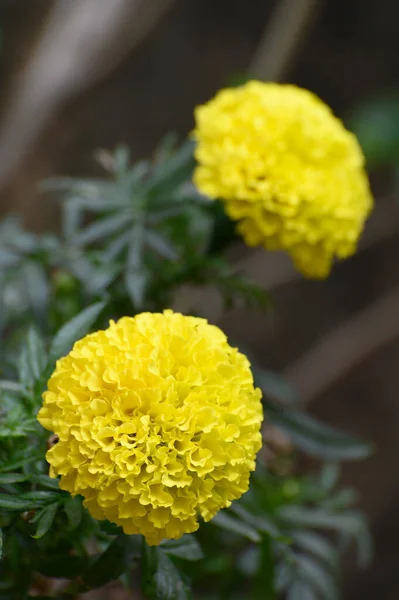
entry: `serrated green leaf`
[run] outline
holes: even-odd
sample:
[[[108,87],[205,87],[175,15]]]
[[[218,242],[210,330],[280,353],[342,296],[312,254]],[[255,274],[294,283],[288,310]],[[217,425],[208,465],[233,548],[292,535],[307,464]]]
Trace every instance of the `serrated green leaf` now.
[[[37,521],[37,527],[35,535],[33,536],[35,539],[39,539],[47,533],[51,527],[54,521],[58,508],[58,503],[51,504],[41,511],[40,515]]]
[[[178,540],[171,540],[161,543],[160,547],[167,555],[171,555],[188,561],[196,561],[203,558],[203,553],[200,545],[194,535],[187,534]]]
[[[69,321],[58,331],[54,337],[50,347],[49,357],[50,361],[54,361],[68,353],[75,341],[85,336],[105,306],[105,302],[99,302],[84,309],[76,316]]]
[[[217,526],[227,530],[231,532],[247,538],[256,543],[260,542],[261,536],[256,529],[247,523],[244,522],[237,519],[225,512],[220,512],[212,519],[212,523]]]
[[[284,407],[275,405],[268,402],[264,402],[265,411],[273,424],[277,426],[292,439],[296,446],[304,452],[312,456],[325,459],[330,461],[345,460],[353,460],[362,459],[370,456],[372,449],[371,445],[346,434],[336,430],[299,411],[289,410]]]

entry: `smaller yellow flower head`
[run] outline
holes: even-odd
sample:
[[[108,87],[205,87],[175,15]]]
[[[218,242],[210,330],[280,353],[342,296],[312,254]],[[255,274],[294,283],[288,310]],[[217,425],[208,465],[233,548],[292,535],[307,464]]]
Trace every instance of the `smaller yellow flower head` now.
[[[145,313],[111,322],[108,329],[91,334],[76,342],[70,354],[59,360],[49,382],[38,417],[42,426],[58,435],[60,441],[47,452],[51,477],[61,475],[60,488],[85,497],[84,504],[95,518],[109,520],[121,526],[127,534],[144,534],[149,544],[156,544],[165,538],[177,538],[198,528],[199,514],[207,521],[247,490],[250,472],[254,469],[256,454],[261,446],[260,426],[263,417],[259,389],[255,389],[249,363],[245,356],[229,345],[223,332],[203,319],[182,315],[168,310],[161,314]]]
[[[357,243],[373,203],[364,166],[364,157],[355,136],[346,130],[341,122],[321,100],[309,91],[294,86],[252,81],[241,87],[221,90],[213,100],[195,110],[196,126],[194,134],[197,141],[196,156],[198,163],[194,176],[194,181],[199,190],[210,197],[224,201],[226,213],[234,220],[239,221],[238,230],[249,246],[263,245],[266,249],[287,251],[300,271],[307,277],[324,278],[329,274],[334,258],[346,258],[355,252]]]

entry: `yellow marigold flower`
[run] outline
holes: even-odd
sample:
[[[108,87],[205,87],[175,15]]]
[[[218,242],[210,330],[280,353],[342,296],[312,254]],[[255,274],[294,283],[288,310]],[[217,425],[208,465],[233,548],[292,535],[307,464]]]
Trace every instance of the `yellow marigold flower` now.
[[[168,310],[161,314],[143,313],[134,317],[124,317],[116,323],[111,321],[108,329],[91,334],[76,342],[70,354],[59,360],[49,382],[38,417],[42,426],[58,435],[60,440],[47,453],[51,477],[61,475],[60,488],[85,497],[84,504],[95,518],[109,520],[121,526],[127,534],[144,534],[149,544],[156,544],[165,538],[177,538],[198,528],[199,514],[207,521],[247,490],[250,472],[254,469],[256,452],[261,448],[260,424],[262,420],[261,393],[254,385],[249,363],[246,357],[228,344],[223,332],[203,319],[182,315]]]
[[[197,140],[196,155],[198,163],[194,176],[195,184],[201,192],[214,199],[222,199],[227,215],[238,222],[238,230],[249,246],[263,245],[268,250],[287,250],[297,267],[306,277],[323,278],[328,275],[335,257],[342,259],[354,253],[357,242],[373,203],[364,166],[364,158],[357,140],[332,113],[328,106],[312,93],[294,86],[252,81],[241,87],[221,90],[215,98],[195,111],[196,125],[194,136]]]

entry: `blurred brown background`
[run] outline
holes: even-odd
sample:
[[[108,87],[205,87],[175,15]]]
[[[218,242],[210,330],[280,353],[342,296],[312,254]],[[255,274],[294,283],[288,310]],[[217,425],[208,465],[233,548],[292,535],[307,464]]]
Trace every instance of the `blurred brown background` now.
[[[0,0],[0,74],[2,81],[0,124],[0,213],[15,212],[23,214],[26,225],[40,231],[58,228],[56,207],[38,195],[35,188],[39,180],[54,174],[85,175],[99,174],[93,155],[95,149],[127,142],[136,158],[150,154],[157,141],[170,129],[184,135],[193,126],[192,107],[210,98],[217,89],[248,72],[259,78],[293,82],[317,92],[345,120],[358,105],[379,92],[396,87],[399,76],[399,2],[393,0],[151,0]],[[227,333],[252,349],[264,365],[286,374],[297,387],[310,411],[328,422],[370,439],[376,444],[376,453],[370,460],[345,467],[344,478],[359,490],[361,506],[370,518],[376,546],[374,565],[362,573],[348,560],[345,576],[345,600],[398,599],[399,579],[397,540],[399,533],[399,407],[399,271],[396,266],[399,249],[399,212],[391,171],[381,169],[371,177],[378,205],[366,231],[361,251],[354,258],[336,267],[328,282],[318,283],[300,280],[284,257],[236,248],[231,256],[273,292],[277,310],[261,318],[240,309],[223,316],[211,290],[203,291],[208,315],[222,323]]]

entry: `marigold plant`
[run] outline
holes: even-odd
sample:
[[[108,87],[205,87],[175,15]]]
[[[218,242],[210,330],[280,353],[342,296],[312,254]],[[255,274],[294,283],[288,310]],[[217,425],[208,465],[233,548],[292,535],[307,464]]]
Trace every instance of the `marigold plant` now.
[[[342,259],[354,253],[366,219],[372,207],[372,202],[361,149],[356,139],[331,112],[330,108],[312,93],[294,86],[252,81],[240,87],[222,90],[208,103],[195,109],[196,127],[194,135],[197,142],[195,155],[199,163],[194,175],[194,180],[199,190],[211,198],[221,200],[229,217],[238,222],[238,230],[249,246],[263,245],[267,250],[285,250],[291,255],[297,268],[308,278],[326,278],[335,257]]]
[[[337,548],[346,548],[349,539],[356,541],[362,565],[370,558],[370,540],[364,516],[353,508],[355,494],[338,486],[338,461],[363,458],[370,453],[369,445],[320,423],[301,411],[296,393],[282,377],[259,366],[250,349],[236,348],[218,327],[207,322],[195,296],[192,309],[179,308],[181,286],[191,291],[202,285],[216,289],[226,307],[243,302],[249,311],[270,306],[268,293],[235,269],[223,252],[234,239],[234,220],[248,243],[286,249],[306,276],[326,276],[334,256],[343,257],[353,252],[371,204],[362,155],[355,139],[315,96],[298,88],[253,82],[240,88],[222,91],[211,103],[197,109],[196,146],[191,138],[180,145],[167,136],[150,160],[131,164],[127,148],[96,153],[108,176],[96,179],[55,178],[43,184],[42,189],[62,200],[61,234],[34,235],[23,230],[17,219],[7,218],[0,226],[0,600],[63,597],[72,599],[114,581],[149,600],[235,600],[265,598],[324,600],[338,599]],[[296,458],[300,451],[322,462],[320,470],[299,476]],[[213,197],[222,200],[230,219]]]

